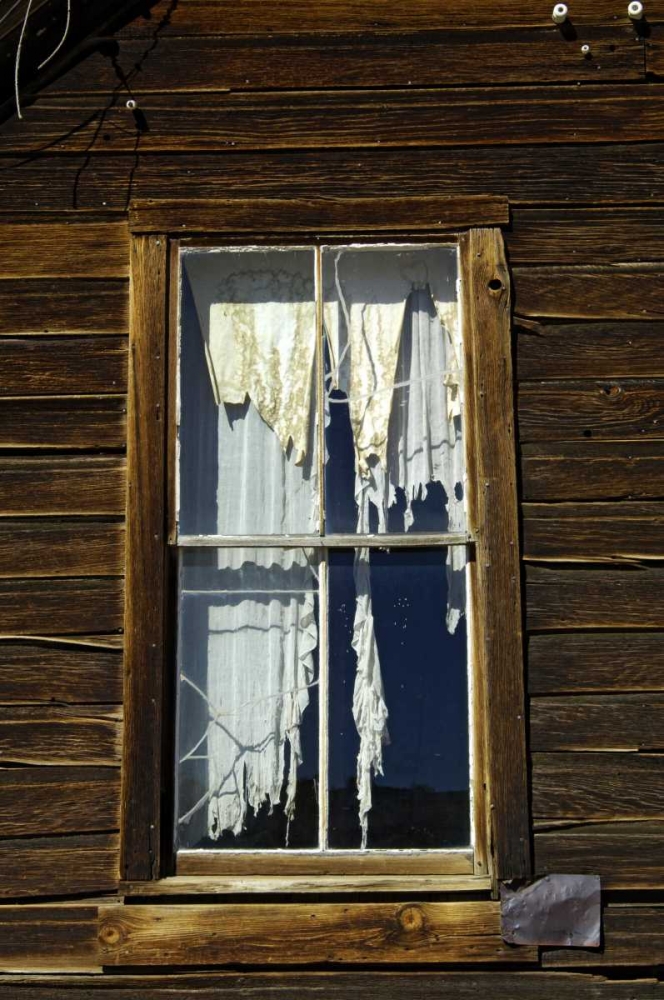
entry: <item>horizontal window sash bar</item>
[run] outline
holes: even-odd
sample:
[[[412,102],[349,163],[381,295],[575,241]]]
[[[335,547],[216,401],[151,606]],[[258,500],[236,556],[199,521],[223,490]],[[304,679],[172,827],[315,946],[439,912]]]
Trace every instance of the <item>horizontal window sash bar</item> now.
[[[321,536],[295,535],[285,536],[264,536],[181,535],[175,542],[175,547],[188,548],[277,548],[281,549],[294,548],[416,548],[437,546],[442,547],[468,545],[475,541],[469,533],[431,534],[374,534],[370,535],[342,534],[333,534]]]

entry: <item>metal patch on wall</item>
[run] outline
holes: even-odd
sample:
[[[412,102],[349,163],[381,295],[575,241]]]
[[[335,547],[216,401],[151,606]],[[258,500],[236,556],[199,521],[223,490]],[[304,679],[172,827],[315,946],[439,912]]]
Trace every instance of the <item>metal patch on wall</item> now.
[[[501,885],[501,931],[503,939],[508,943],[518,945],[545,945],[563,947],[599,947],[601,942],[601,923],[600,876],[551,874],[526,887],[513,890],[505,885]]]

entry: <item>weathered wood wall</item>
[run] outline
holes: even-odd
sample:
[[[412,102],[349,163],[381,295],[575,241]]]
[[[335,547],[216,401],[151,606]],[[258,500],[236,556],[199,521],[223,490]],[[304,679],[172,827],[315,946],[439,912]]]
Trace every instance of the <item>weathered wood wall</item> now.
[[[0,339],[0,883],[0,969],[9,972],[91,972],[116,959],[125,920],[139,931],[125,964],[187,965],[185,928],[206,929],[212,917],[204,904],[186,920],[176,905],[163,909],[162,952],[141,936],[141,913],[125,914],[118,895],[123,580],[129,244],[125,213],[131,199],[500,194],[509,197],[513,219],[506,236],[513,280],[526,616],[534,854],[537,872],[599,872],[608,890],[602,951],[543,950],[540,967],[605,969],[624,982],[552,971],[383,977],[376,973],[288,979],[96,977],[115,996],[221,996],[288,989],[347,997],[359,992],[469,997],[489,991],[519,998],[584,996],[618,1000],[662,995],[642,971],[664,961],[664,551],[664,89],[664,0],[647,0],[647,21],[638,32],[627,20],[624,0],[580,0],[572,5],[573,38],[550,24],[550,0],[480,0],[459,18],[449,0],[402,2],[161,0],[44,89],[24,115],[3,124],[0,154]],[[372,961],[503,962],[494,904],[486,901],[450,939],[441,903],[413,915],[416,933],[397,904],[365,904]],[[214,962],[302,961],[296,949],[284,957],[270,922],[255,911],[245,922],[233,907],[216,916],[238,922],[238,933],[219,937]],[[17,979],[0,981],[7,996],[82,999],[94,990],[88,979]],[[357,944],[314,903],[329,960],[360,962]],[[506,960],[531,968],[538,955],[527,950]],[[137,116],[124,106],[130,95],[140,104]]]

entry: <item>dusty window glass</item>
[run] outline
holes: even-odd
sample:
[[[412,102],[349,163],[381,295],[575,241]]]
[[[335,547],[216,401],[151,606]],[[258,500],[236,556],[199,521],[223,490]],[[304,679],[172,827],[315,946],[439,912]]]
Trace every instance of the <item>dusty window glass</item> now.
[[[466,542],[462,347],[457,298],[457,252],[450,246],[334,246],[319,248],[239,248],[181,252],[178,453],[179,514],[177,846],[181,849],[391,850],[460,848],[471,844],[466,601]]]

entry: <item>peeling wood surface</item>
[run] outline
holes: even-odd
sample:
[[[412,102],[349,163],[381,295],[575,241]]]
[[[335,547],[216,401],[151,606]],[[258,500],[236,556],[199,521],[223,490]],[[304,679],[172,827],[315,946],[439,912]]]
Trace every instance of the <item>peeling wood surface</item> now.
[[[609,442],[583,438],[582,440],[556,443],[539,441],[521,446],[521,466],[523,499],[531,501],[609,500],[622,500],[664,498],[664,441],[652,440],[645,441]]]
[[[564,829],[536,832],[534,840],[536,874],[544,874],[561,871],[585,874],[601,873],[603,887],[607,889],[661,889],[664,885],[664,825],[660,822],[636,822],[589,824]]]
[[[396,961],[449,963],[456,962],[513,962],[514,951],[501,941],[499,903],[482,903],[411,903],[403,904],[369,903],[290,905],[285,913],[267,904],[135,906],[100,908],[99,941],[103,963],[109,965],[302,964],[323,958],[326,962],[376,964]],[[537,961],[537,949],[519,949],[520,962]]]
[[[605,633],[579,633],[530,636],[528,644],[528,687],[530,695],[597,693],[636,691],[664,691],[664,632],[609,632]]]
[[[116,767],[54,766],[49,765],[26,768],[0,768],[0,837],[44,836],[58,834],[72,834],[116,830],[119,825],[120,771]]]
[[[664,772],[661,755],[640,753],[587,753],[556,752],[552,753],[533,753],[532,758],[532,808],[534,817],[547,819],[606,820],[664,819]]]

